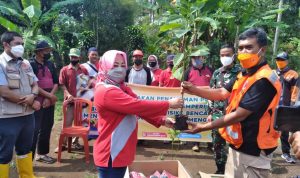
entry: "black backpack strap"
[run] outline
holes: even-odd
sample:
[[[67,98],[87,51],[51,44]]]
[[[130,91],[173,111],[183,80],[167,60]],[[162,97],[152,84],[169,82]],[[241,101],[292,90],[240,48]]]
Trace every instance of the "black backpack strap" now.
[[[144,66],[144,70],[146,71],[147,75],[147,80],[146,85],[151,85],[152,82],[151,73],[150,69],[146,66]]]
[[[31,58],[29,61],[35,75],[38,75],[38,65],[35,60],[34,58]]]
[[[56,68],[54,64],[55,63],[50,62],[52,61],[47,61],[47,63],[46,64],[52,75],[53,81],[54,84],[58,84],[59,82],[58,76],[57,75]]]
[[[95,67],[88,63],[85,64],[88,64],[97,74],[98,72],[98,71]]]
[[[126,72],[125,82],[128,82],[129,78],[129,74],[132,68],[133,67],[128,67],[127,71]]]

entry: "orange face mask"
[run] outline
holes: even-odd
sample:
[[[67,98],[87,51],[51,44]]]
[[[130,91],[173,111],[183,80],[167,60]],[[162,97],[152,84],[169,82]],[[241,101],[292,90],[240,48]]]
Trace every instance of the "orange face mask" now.
[[[287,65],[288,64],[287,61],[283,60],[285,61],[277,60],[276,61],[277,67],[280,69],[284,69]]]
[[[250,68],[258,64],[260,57],[259,58],[258,54],[256,54],[242,53],[237,55],[239,56],[237,57],[240,62],[241,66],[246,69]]]

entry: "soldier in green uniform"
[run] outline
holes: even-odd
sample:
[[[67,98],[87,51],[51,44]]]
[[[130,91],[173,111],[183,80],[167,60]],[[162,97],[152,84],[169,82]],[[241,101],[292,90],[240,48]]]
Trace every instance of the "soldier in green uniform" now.
[[[227,45],[223,45],[220,50],[220,60],[222,64],[222,67],[221,67],[214,72],[212,77],[210,81],[210,87],[213,88],[221,88],[231,80],[231,79],[236,77],[240,70],[240,69],[239,65],[235,65],[234,62],[234,50],[233,46]],[[216,174],[224,174],[226,161],[227,161],[227,153],[226,142],[220,135],[218,131],[218,129],[213,129],[212,132],[212,140],[214,152],[214,157],[217,168]],[[210,110],[210,115],[208,116],[212,121],[220,118],[224,115],[227,104],[227,102],[225,101],[212,101],[209,106]]]

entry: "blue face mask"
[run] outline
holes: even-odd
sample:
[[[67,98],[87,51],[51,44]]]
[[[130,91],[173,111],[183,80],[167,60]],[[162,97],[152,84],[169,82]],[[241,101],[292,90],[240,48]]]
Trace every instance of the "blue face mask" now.
[[[197,58],[192,61],[192,65],[195,67],[199,67],[203,65],[203,61],[201,59]]]

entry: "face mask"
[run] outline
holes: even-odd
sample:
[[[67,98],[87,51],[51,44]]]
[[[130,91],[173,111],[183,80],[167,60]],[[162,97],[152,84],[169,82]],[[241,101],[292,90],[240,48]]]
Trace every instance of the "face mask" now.
[[[108,75],[109,79],[113,80],[115,82],[120,83],[124,81],[126,76],[126,68],[122,67],[118,67],[114,68],[108,72]]]
[[[258,54],[260,53],[261,49],[257,52],[259,53],[254,54],[244,53],[238,54],[238,60],[239,60],[242,67],[246,69],[248,69],[258,64],[259,60],[260,60],[260,56]]]
[[[197,68],[197,67],[201,67],[203,65],[203,61],[200,59],[195,59],[192,61],[192,65]]]
[[[223,66],[225,67],[231,65],[233,61],[233,57],[224,56],[226,57],[221,57],[220,60]]]
[[[287,65],[288,64],[287,61],[283,61],[277,60],[276,63],[278,68],[280,69],[284,69]]]
[[[143,61],[141,60],[143,59],[137,59],[133,62],[138,66],[141,65]]]
[[[49,53],[45,54],[44,54],[43,58],[45,59],[43,60],[49,60],[51,58],[51,54]]]
[[[157,64],[157,62],[150,62],[148,63],[151,68],[155,67]]]
[[[23,45],[19,45],[11,47],[11,52],[14,56],[18,58],[23,56],[24,52],[24,48]]]
[[[167,66],[172,69],[174,66],[173,62],[167,62]]]
[[[71,63],[74,67],[75,66],[79,63],[79,60],[72,60]]]

